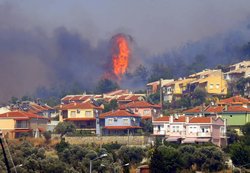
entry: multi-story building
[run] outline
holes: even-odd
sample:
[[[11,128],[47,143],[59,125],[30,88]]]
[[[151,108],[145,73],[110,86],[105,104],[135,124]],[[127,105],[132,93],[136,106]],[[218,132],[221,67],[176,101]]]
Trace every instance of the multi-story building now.
[[[181,79],[174,81],[171,82],[164,85],[163,88],[163,97],[164,101],[170,102],[171,103],[174,97],[177,98],[181,97],[184,93],[185,95],[185,91],[187,91],[187,87],[189,83],[195,80],[194,78],[188,78],[186,79]]]
[[[6,113],[0,114],[0,127],[3,134],[6,138],[16,138],[21,137],[24,133],[28,133],[30,136],[34,136],[36,137],[40,136],[40,133],[46,131],[47,127],[48,119],[42,116],[37,115],[35,114],[22,111],[12,111]]]
[[[152,82],[147,84],[147,95],[153,94],[157,93],[160,89],[160,87],[162,87],[167,84],[174,81],[174,79],[159,79],[159,81]]]
[[[242,62],[235,64],[229,66],[227,70],[228,71],[224,73],[225,79],[229,81],[237,81],[241,78],[243,77],[244,78],[250,77],[250,61],[242,61]]]
[[[192,92],[198,87],[204,89],[208,94],[215,95],[226,95],[227,93],[227,83],[225,79],[221,70],[204,70],[204,71],[197,73],[193,74],[188,77],[193,78],[197,79],[189,83],[186,91],[184,92]]]
[[[125,110],[118,110],[116,111],[112,111],[101,114],[100,117],[101,123],[100,123],[103,135],[127,135],[136,133],[137,130],[142,128],[140,126],[141,120],[141,116],[132,112]]]
[[[166,138],[165,140],[169,142],[192,143],[196,143],[211,142],[219,146],[225,146],[226,144],[226,123],[222,118],[208,117],[194,117],[182,116],[178,117],[170,116],[163,116],[153,121],[153,134],[156,135],[162,136]]]
[[[139,115],[143,119],[151,119],[149,120],[156,118],[160,116],[160,114],[161,106],[157,104],[152,104],[145,101],[137,101],[135,102],[131,102],[127,104],[123,105],[122,104],[119,108],[122,110],[127,110],[125,109],[130,108],[134,113]]]
[[[95,133],[96,131],[96,117],[97,117],[102,113],[103,107],[99,106],[97,106],[89,102],[82,103],[78,103],[74,102],[75,103],[72,103],[64,105],[60,105],[59,112],[59,121],[68,121],[73,122],[76,126],[78,130],[82,130],[89,131]]]

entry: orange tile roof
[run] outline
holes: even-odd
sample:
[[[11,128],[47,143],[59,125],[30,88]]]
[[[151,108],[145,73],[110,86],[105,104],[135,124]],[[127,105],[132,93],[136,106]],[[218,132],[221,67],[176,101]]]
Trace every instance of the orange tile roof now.
[[[189,123],[211,123],[212,122],[212,118],[210,117],[192,117],[191,119],[190,117]]]
[[[222,106],[211,106],[207,108],[204,112],[217,113],[223,112],[224,107]]]
[[[141,116],[141,118],[145,120],[152,119],[152,116]]]
[[[24,118],[28,119],[26,118],[30,119],[34,118],[41,119],[48,119],[46,118],[32,113],[21,111],[12,111],[10,112],[5,113],[1,114],[0,113],[0,118],[14,118],[12,119],[20,118]]]
[[[134,95],[130,97],[129,100],[136,101],[140,101],[140,98],[143,96]]]
[[[160,108],[160,106],[156,104],[152,104],[145,101],[138,101],[134,102],[131,102],[125,105],[121,105],[120,108],[121,109],[126,109],[127,107],[134,108]]]
[[[250,109],[248,108],[243,107],[239,106],[230,106],[226,109],[227,108],[224,108],[224,112],[250,112]]]
[[[102,107],[98,107],[94,105],[89,102],[84,102],[86,103],[72,103],[64,105],[61,105],[59,109],[63,110],[74,109],[103,109]]]
[[[60,100],[64,101],[70,101],[73,96],[65,96],[65,97]]]
[[[142,127],[136,126],[105,126],[104,129],[113,130],[120,130],[133,129],[139,129]]]
[[[100,114],[100,118],[105,118],[107,116],[115,116],[113,117],[120,116],[126,116],[137,117],[141,117],[137,114],[133,114],[127,111],[123,110],[118,110],[116,111],[111,111],[104,113]]]
[[[94,118],[90,117],[89,118],[87,117],[85,118],[67,118],[64,120],[69,121],[93,121],[97,119],[93,117]]]
[[[219,103],[226,103],[239,102],[246,103],[250,103],[250,101],[247,99],[240,96],[235,96],[225,99],[219,101]]]
[[[154,120],[155,121],[169,121],[170,116],[164,116],[160,117]]]
[[[177,118],[173,117],[173,122],[185,122],[185,116],[180,116]]]
[[[184,113],[197,113],[201,112],[202,107],[201,106],[197,106],[197,107],[192,108],[184,111]]]

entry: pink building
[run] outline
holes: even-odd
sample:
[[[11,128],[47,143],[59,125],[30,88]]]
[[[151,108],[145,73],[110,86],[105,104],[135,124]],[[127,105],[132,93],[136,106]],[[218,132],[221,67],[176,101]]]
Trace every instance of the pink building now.
[[[225,146],[226,144],[226,125],[224,120],[220,118],[208,117],[194,117],[182,116],[178,117],[168,116],[165,116],[158,118],[153,121],[153,133],[154,135],[163,136],[167,139],[165,140],[171,142],[192,143],[196,143],[211,142],[216,145],[221,146]]]
[[[145,101],[134,101],[136,102],[131,102],[125,105],[121,105],[120,108],[122,110],[126,110],[124,109],[130,108],[132,111],[140,116],[141,116],[142,119],[151,119],[158,118],[160,114],[160,112],[161,106],[159,105],[149,103]]]

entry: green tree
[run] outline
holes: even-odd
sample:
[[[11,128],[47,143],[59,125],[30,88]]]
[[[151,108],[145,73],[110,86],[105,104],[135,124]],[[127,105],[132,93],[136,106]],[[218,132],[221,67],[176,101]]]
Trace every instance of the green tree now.
[[[113,110],[117,110],[118,108],[118,104],[116,99],[112,99],[109,103],[105,102],[104,104],[104,108],[103,112],[107,112]]]
[[[43,134],[44,137],[46,141],[46,143],[49,143],[51,139],[51,131],[45,131]]]
[[[150,75],[148,81],[148,82],[152,82],[160,80],[161,78],[165,79],[169,79],[173,78],[173,76],[171,68],[166,65],[158,63],[154,63],[151,68]]]
[[[145,157],[145,153],[143,149],[139,147],[131,147],[123,146],[119,149],[118,154],[119,158],[122,162],[123,164],[130,163],[131,165],[140,163],[143,159]]]
[[[144,66],[141,64],[136,68],[136,69],[134,73],[134,76],[138,78],[139,80],[143,82],[147,82],[148,77],[149,73],[148,69]]]
[[[204,103],[206,99],[207,95],[206,91],[204,89],[197,87],[196,89],[195,87],[194,93],[193,91],[191,98],[192,96],[191,105],[194,106],[198,106]]]
[[[55,128],[55,132],[61,135],[61,139],[65,134],[69,133],[71,133],[75,132],[76,128],[76,126],[71,122],[60,122]]]
[[[152,120],[148,120],[142,119],[142,123],[141,121],[142,125],[142,127],[143,131],[147,134],[151,134],[153,131],[153,129]]]
[[[118,84],[115,82],[111,80],[107,79],[101,79],[98,83],[96,88],[96,92],[102,94],[102,93],[106,93],[116,90],[120,88]]]
[[[164,173],[168,172],[169,173],[173,173],[177,172],[178,168],[180,168],[179,162],[180,158],[180,154],[178,150],[170,146],[166,146],[162,145],[155,149],[155,150],[151,159],[150,166],[151,172],[154,173]]]
[[[148,96],[147,101],[153,104],[157,104],[160,103],[160,92],[158,91],[157,93],[151,94]]]
[[[250,163],[250,146],[243,143],[235,143],[231,145],[230,144],[229,148],[231,156],[231,158],[233,162],[236,166],[241,166],[246,165],[246,166],[246,168],[250,168],[250,165],[247,165],[248,164]]]
[[[194,154],[194,162],[196,165],[198,170],[213,172],[216,172],[221,170],[224,168],[225,158],[223,151],[217,147],[211,146],[207,146],[209,147],[202,147],[197,149]]]

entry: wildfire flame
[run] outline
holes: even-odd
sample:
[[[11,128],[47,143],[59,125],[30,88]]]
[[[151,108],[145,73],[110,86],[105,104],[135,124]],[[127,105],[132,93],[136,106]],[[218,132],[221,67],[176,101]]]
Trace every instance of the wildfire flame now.
[[[113,69],[112,69],[115,76],[116,76],[120,81],[122,77],[127,70],[129,62],[130,52],[128,41],[125,35],[121,34],[119,34],[114,37],[113,38],[112,57]]]

